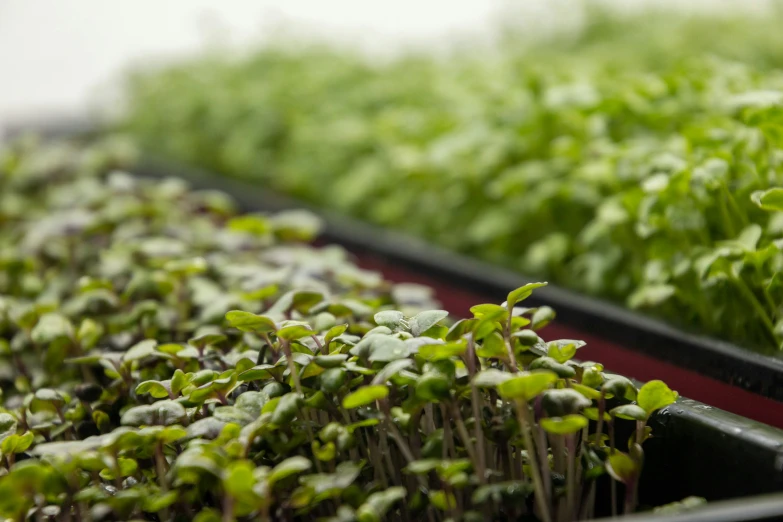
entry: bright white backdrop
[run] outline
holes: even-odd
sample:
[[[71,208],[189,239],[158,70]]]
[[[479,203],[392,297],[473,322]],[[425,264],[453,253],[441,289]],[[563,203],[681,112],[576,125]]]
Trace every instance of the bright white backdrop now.
[[[212,0],[0,0],[0,124],[20,117],[77,114],[101,102],[110,104],[120,72],[131,63],[148,63],[196,51],[208,45],[241,46],[273,36],[283,27],[288,32],[328,38],[375,52],[389,52],[404,46],[440,46],[459,38],[489,40],[498,20],[507,20],[510,11],[518,22],[533,27],[546,26],[579,7],[579,0]],[[741,4],[745,7],[763,7],[768,0],[689,0],[688,7],[716,9]],[[653,0],[603,0],[625,8],[641,5]],[[668,0],[672,4],[683,4],[675,0]]]

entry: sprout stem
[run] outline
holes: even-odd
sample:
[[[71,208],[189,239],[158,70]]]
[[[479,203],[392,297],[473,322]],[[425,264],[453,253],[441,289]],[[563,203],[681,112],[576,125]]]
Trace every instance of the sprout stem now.
[[[472,384],[473,378],[476,372],[476,365],[475,344],[472,335],[468,338],[467,362],[467,366],[471,383],[471,404],[474,421],[474,435],[476,440],[477,452],[476,469],[479,476],[479,480],[481,484],[485,484],[487,479],[486,474],[486,453],[482,423],[480,404],[481,399],[478,388]]]
[[[636,506],[636,495],[638,482],[638,478],[634,477],[633,479],[626,484],[625,492],[625,496],[624,515],[628,515],[632,514],[635,510]]]
[[[511,323],[513,316],[513,307],[509,307],[508,316],[507,322],[504,329],[504,340],[507,348],[509,363],[510,371],[514,373],[518,372],[518,368],[516,358],[513,347],[513,342],[510,336]]]
[[[598,401],[598,415],[596,433],[597,437],[596,443],[600,445],[600,438],[603,433],[604,416],[606,407],[606,391],[602,388],[600,393],[600,397]]]
[[[448,459],[451,454],[453,458],[457,458],[456,451],[453,442],[453,435],[450,422],[447,422],[448,417],[445,405],[440,403],[441,417],[443,428],[443,443],[442,447],[443,453],[443,459]]]
[[[755,310],[761,320],[766,333],[775,346],[777,343],[777,337],[775,333],[774,325],[767,312],[761,304],[757,297],[742,278],[737,278],[731,277],[735,284],[742,294]]]
[[[325,345],[323,345],[317,337],[316,335],[312,335],[311,337],[314,341],[319,350],[322,355],[328,355],[328,351]]]
[[[529,406],[526,402],[516,399],[515,403],[518,420],[524,441],[527,448],[527,453],[530,464],[532,470],[535,500],[538,505],[541,516],[543,522],[551,522],[550,506],[547,501],[541,477],[541,468],[539,464],[532,438],[529,429],[532,424],[530,416]]]
[[[573,520],[576,516],[576,490],[577,484],[575,468],[576,456],[576,447],[575,434],[572,433],[565,435],[565,440],[567,453],[566,460],[566,512],[567,520]]]
[[[613,478],[610,482],[611,497],[611,501],[612,517],[617,517],[617,482]],[[610,451],[610,455],[614,453],[615,449],[614,432],[614,416],[612,413],[609,423],[609,433]]]
[[[469,457],[475,469],[478,470],[480,466],[477,458],[476,451],[473,445],[463,420],[462,415],[456,401],[451,401],[451,408],[458,434],[462,440]]]
[[[295,388],[298,394],[303,395],[301,387],[300,378],[296,369],[294,362],[292,358],[292,352],[288,341],[282,341],[281,345],[286,358],[287,365],[290,373],[295,385]]]

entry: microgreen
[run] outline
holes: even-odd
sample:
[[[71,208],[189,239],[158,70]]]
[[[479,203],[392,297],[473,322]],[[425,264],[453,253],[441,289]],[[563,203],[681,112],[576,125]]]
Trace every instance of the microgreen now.
[[[176,181],[143,181],[112,171],[127,162],[123,143],[110,141],[83,149],[61,143],[39,148],[23,141],[3,152],[0,173],[0,389],[0,515],[13,520],[311,520],[315,517],[333,521],[427,520],[536,517],[545,522],[591,518],[600,479],[623,485],[625,513],[635,511],[649,417],[678,397],[659,380],[637,388],[630,380],[603,372],[601,365],[574,361],[582,342],[571,340],[543,341],[535,331],[553,317],[552,309],[518,307],[542,283],[513,290],[504,304],[479,304],[471,317],[456,322],[423,292],[362,274],[340,251],[307,247],[314,223],[301,217],[237,219],[227,205],[209,206],[215,195],[188,190]],[[23,239],[64,202],[92,213],[90,226],[51,235],[45,242],[28,250]],[[615,428],[627,422],[635,431],[628,444],[615,439]],[[93,304],[83,304],[81,297],[97,290],[104,296]],[[46,174],[50,180],[42,187],[30,181]]]

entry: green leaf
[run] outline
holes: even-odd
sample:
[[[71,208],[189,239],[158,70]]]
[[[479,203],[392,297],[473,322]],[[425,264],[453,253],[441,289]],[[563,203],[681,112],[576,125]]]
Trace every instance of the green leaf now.
[[[302,325],[290,325],[292,326],[287,326],[277,331],[277,336],[282,339],[289,341],[295,340],[310,336],[316,334],[309,327]]]
[[[580,393],[585,397],[591,400],[596,400],[600,399],[600,392],[590,387],[574,382],[571,383],[571,388]]]
[[[215,439],[219,436],[226,424],[226,422],[213,417],[205,417],[207,418],[200,419],[187,426],[187,439],[193,439],[195,438],[211,440]]]
[[[345,384],[347,377],[347,373],[345,369],[341,368],[329,368],[320,375],[321,389],[328,393],[335,393]]]
[[[442,344],[429,344],[419,347],[419,355],[426,360],[432,361],[451,358],[460,356],[466,352],[468,342],[464,341],[453,342]]]
[[[677,289],[674,285],[666,284],[648,284],[640,287],[629,296],[627,300],[628,306],[635,309],[644,308],[653,308],[659,306],[676,294]]]
[[[61,339],[70,339],[74,338],[74,328],[70,321],[64,316],[58,313],[47,313],[42,316],[31,332],[31,339],[36,343],[42,345],[46,345]]]
[[[498,319],[490,316],[485,316],[480,320],[472,324],[473,330],[473,337],[476,341],[480,341],[486,338],[495,332],[499,327]]]
[[[457,340],[467,333],[472,331],[476,324],[478,324],[478,319],[460,319],[452,325],[445,336],[445,340],[449,341],[453,341]]]
[[[531,318],[531,328],[535,330],[541,329],[555,319],[556,315],[555,310],[548,306],[543,306],[536,309]]]
[[[438,372],[427,372],[419,377],[416,382],[415,394],[417,398],[431,402],[437,402],[451,398],[451,393],[452,381],[446,376]]]
[[[637,405],[626,404],[616,407],[611,410],[611,413],[617,417],[626,420],[647,421],[648,413],[644,409]]]
[[[294,392],[281,396],[275,407],[270,420],[274,424],[278,426],[285,426],[291,423],[297,415],[299,408],[303,405],[304,401],[302,397],[297,393]],[[261,410],[265,412],[266,404]],[[267,405],[271,405],[272,401],[269,401]]]
[[[209,267],[205,259],[201,257],[194,257],[196,258],[171,260],[164,263],[163,268],[165,271],[181,276],[190,276],[206,272]]]
[[[624,453],[617,451],[608,457],[606,469],[609,474],[617,481],[624,483],[634,482],[639,474],[639,467],[637,464],[631,457]]]
[[[375,376],[372,381],[372,385],[383,385],[402,370],[413,365],[413,361],[410,359],[399,359],[386,364]]]
[[[29,431],[21,435],[13,434],[3,439],[0,445],[0,452],[5,455],[23,453],[31,446],[34,439],[34,434]]]
[[[210,508],[203,509],[194,517],[193,522],[220,522],[222,519],[220,512]]]
[[[248,461],[235,461],[230,463],[224,472],[223,482],[223,486],[228,494],[240,499],[249,495],[253,495],[252,490],[255,480],[253,473],[254,467],[252,463]]]
[[[148,512],[157,513],[172,506],[179,498],[179,491],[170,491],[168,492],[161,492],[144,497],[144,511]]]
[[[680,501],[671,503],[653,508],[653,513],[659,515],[664,515],[669,516],[678,514],[702,506],[708,501],[703,497],[689,496]]]
[[[351,433],[358,429],[362,428],[369,427],[377,426],[380,421],[376,418],[367,419],[349,425],[345,427],[347,431]]]
[[[262,392],[248,390],[241,394],[236,400],[234,406],[238,409],[244,412],[252,418],[256,418],[260,416],[264,405],[266,404],[269,399],[268,395]]]
[[[293,241],[301,241],[308,242],[313,240],[320,232],[323,227],[323,222],[318,216],[307,210],[296,209],[294,210],[287,210],[278,212],[269,219],[276,234],[284,240]]]
[[[598,412],[599,414],[598,408],[594,407],[583,408],[585,409],[582,412],[584,416],[593,421],[598,421]],[[610,421],[611,417],[608,413],[604,412],[603,415],[604,421]]]
[[[336,447],[334,443],[330,442],[322,444],[317,441],[313,441],[311,448],[313,454],[319,461],[326,462],[334,460],[336,453]]]
[[[367,359],[371,362],[388,362],[406,358],[410,355],[410,348],[399,338],[387,335],[371,335],[372,341]]]
[[[547,343],[547,356],[552,358],[561,364],[573,358],[579,348],[583,347],[586,343],[584,341],[563,339],[561,340],[551,341]]]
[[[637,392],[632,382],[628,379],[624,377],[616,375],[606,375],[607,379],[602,386],[606,393],[610,394],[615,397],[624,398],[628,400],[636,400],[637,396]]]
[[[266,217],[257,215],[244,215],[231,218],[227,224],[227,229],[235,231],[260,236],[266,235],[267,233],[271,232],[271,227]]]
[[[348,325],[342,324],[344,325],[337,325],[333,327],[328,330],[324,337],[324,342],[326,345],[330,344],[332,340],[341,335],[347,330]]]
[[[87,318],[80,323],[76,336],[83,349],[88,350],[94,347],[104,333],[104,329],[103,325],[91,319]]]
[[[550,357],[540,357],[532,361],[529,367],[532,370],[547,370],[555,373],[562,378],[570,378],[576,376],[576,371],[573,366],[560,363]]]
[[[480,346],[477,347],[476,354],[480,357],[491,359],[501,359],[507,357],[508,355],[507,347],[503,338],[498,332],[492,332],[484,338]]]
[[[277,327],[274,321],[268,317],[238,310],[233,310],[226,313],[225,318],[231,326],[244,332],[259,333],[272,332],[276,331]]]
[[[756,191],[751,194],[751,200],[761,209],[769,211],[777,211],[775,212],[783,211],[783,188],[776,187],[761,191]]]
[[[483,318],[488,317],[492,319],[497,319],[505,316],[508,314],[508,310],[504,307],[494,304],[487,303],[473,306],[470,308],[470,312],[477,318]]]
[[[324,297],[320,292],[307,290],[292,290],[281,296],[278,300],[268,311],[269,315],[281,314],[293,309],[305,314],[315,305],[323,301]]]
[[[136,473],[138,469],[138,464],[136,460],[122,457],[118,457],[116,462],[119,467],[120,474],[120,478],[130,476]],[[116,478],[115,470],[112,468],[108,468],[100,471],[100,476],[105,480],[112,480]]]
[[[357,516],[358,522],[379,522],[385,519],[387,514],[393,505],[405,498],[407,492],[405,488],[400,486],[393,486],[383,491],[372,493],[361,506],[357,509]]]
[[[561,389],[550,389],[545,391],[541,403],[548,416],[556,417],[564,417],[573,414],[579,413],[584,408],[592,406],[591,400],[587,398],[579,392],[570,388],[563,388]]]
[[[543,371],[525,372],[519,372],[509,379],[497,386],[498,392],[500,396],[506,399],[517,399],[527,401],[538,395],[551,386],[557,379],[557,375],[551,371],[541,370]]]
[[[404,470],[405,472],[420,475],[427,474],[438,469],[444,461],[440,459],[419,459],[408,464]]]
[[[343,399],[342,404],[343,408],[348,409],[353,409],[370,404],[376,401],[387,397],[389,393],[389,389],[384,385],[372,385],[362,387],[354,392],[349,394]]]
[[[156,438],[165,444],[169,444],[185,437],[186,437],[187,433],[185,429],[181,427],[177,426],[171,426],[163,428],[159,431]]]
[[[58,410],[70,402],[70,397],[63,392],[47,388],[37,390],[29,406],[30,411],[34,413],[41,411],[56,411]]]
[[[517,303],[526,299],[532,294],[533,290],[546,286],[549,283],[543,282],[537,283],[528,283],[510,292],[507,297],[506,306],[510,311]]]
[[[275,466],[270,473],[267,479],[271,487],[272,486],[290,476],[307,471],[312,467],[310,460],[304,457],[298,456],[294,456],[284,460]]]
[[[377,325],[387,327],[393,331],[404,325],[404,315],[402,312],[394,310],[387,310],[379,312],[374,315],[374,319]]]
[[[448,317],[448,312],[444,310],[430,310],[421,312],[411,318],[409,322],[411,334],[417,337],[421,335],[447,317]]]
[[[499,504],[507,502],[519,502],[530,496],[533,492],[533,487],[529,481],[509,481],[490,484],[481,486],[475,490],[471,499],[474,504],[482,504],[491,501]]]
[[[213,345],[218,344],[226,340],[227,338],[224,334],[210,333],[206,333],[201,335],[194,337],[188,340],[188,344],[198,348],[202,348]]]
[[[638,393],[637,400],[638,405],[646,411],[648,415],[657,410],[674,403],[678,397],[677,392],[672,390],[663,382],[659,380],[654,380],[648,382],[642,386]]]
[[[11,435],[15,434],[17,429],[17,422],[15,418],[11,415],[7,413],[0,412],[0,442],[6,438]]]
[[[578,432],[588,425],[588,419],[582,415],[576,414],[571,414],[563,417],[544,418],[540,420],[540,424],[543,429],[549,433],[560,435],[572,434]]]
[[[262,364],[253,367],[239,374],[238,380],[244,382],[265,379],[273,378],[277,380],[281,379],[287,368],[283,365],[278,365]]]
[[[180,423],[186,418],[186,412],[183,406],[177,402],[169,400],[165,400],[156,402],[152,404],[132,407],[123,413],[121,419],[121,424],[128,426],[159,425],[166,426]]]
[[[170,385],[168,389],[162,382],[156,381],[144,381],[137,386],[135,392],[138,395],[150,394],[153,398],[164,398],[169,397],[169,393]]]
[[[347,354],[334,354],[330,355],[323,355],[315,356],[313,360],[319,366],[326,369],[335,368],[342,366],[345,361],[347,360],[348,356]]]
[[[153,339],[146,339],[136,344],[127,350],[123,356],[123,361],[126,362],[138,361],[148,357],[156,355],[156,351],[157,341]]]
[[[472,381],[475,386],[482,388],[494,388],[505,382],[511,378],[513,374],[492,368],[480,371],[476,374]]]
[[[173,374],[170,386],[171,390],[175,395],[179,395],[182,390],[189,384],[189,379],[182,370],[176,369]]]
[[[433,505],[440,510],[445,512],[456,508],[457,504],[455,496],[439,489],[438,491],[429,491],[429,497],[432,504]]]

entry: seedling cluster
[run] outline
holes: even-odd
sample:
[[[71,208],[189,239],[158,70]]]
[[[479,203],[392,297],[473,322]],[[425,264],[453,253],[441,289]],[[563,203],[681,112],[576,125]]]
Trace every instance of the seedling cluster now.
[[[437,308],[427,287],[393,284],[352,264],[343,249],[308,247],[319,225],[309,214],[239,215],[226,195],[212,191],[192,191],[180,180],[144,181],[123,171],[134,156],[126,143],[110,139],[90,146],[19,142],[0,153],[0,514],[10,520],[194,520],[200,522],[243,520],[326,520],[334,522],[396,520],[536,520],[552,522],[590,518],[598,504],[626,514],[638,508],[638,490],[650,415],[674,402],[678,395],[659,380],[641,386],[604,370],[602,364],[575,360],[584,343],[574,340],[545,341],[536,333],[555,317],[552,308],[524,308],[525,299],[545,283],[529,284],[510,292],[504,304],[476,304],[469,318],[455,320]],[[611,485],[605,499],[598,496],[600,482]]]
[[[377,63],[341,50],[271,47],[243,58],[212,55],[162,70],[137,74],[129,84],[130,110],[124,125],[146,146],[175,159],[244,178],[364,220],[405,231],[445,246],[588,294],[607,298],[667,319],[683,327],[766,352],[780,351],[783,338],[783,287],[781,283],[783,222],[780,203],[783,87],[780,64],[779,12],[761,20],[738,17],[733,21],[708,15],[686,20],[676,12],[664,17],[613,18],[593,12],[583,33],[575,36],[571,31],[532,45],[509,36],[495,53],[460,53],[444,58],[415,55]]]

